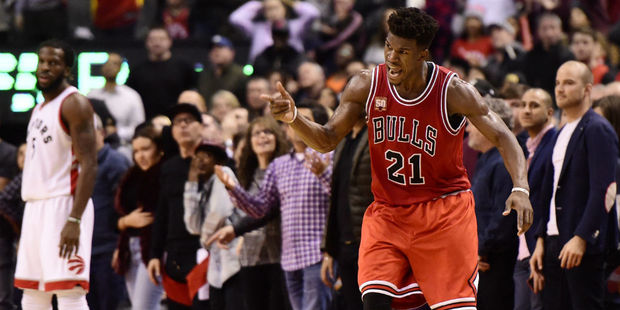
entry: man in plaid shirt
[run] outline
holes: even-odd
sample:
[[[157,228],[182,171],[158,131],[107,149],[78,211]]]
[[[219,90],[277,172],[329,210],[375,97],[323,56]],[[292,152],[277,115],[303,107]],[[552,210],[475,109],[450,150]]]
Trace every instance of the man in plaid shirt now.
[[[215,171],[228,189],[234,204],[253,217],[262,217],[272,208],[280,207],[281,214],[282,244],[281,266],[284,270],[289,298],[294,310],[327,309],[331,298],[329,289],[322,282],[320,277],[321,255],[320,247],[326,220],[330,191],[330,182],[332,173],[331,160],[331,153],[323,155],[307,147],[291,128],[287,128],[287,134],[295,149],[290,153],[276,158],[267,169],[261,191],[255,196],[250,195],[219,168]],[[327,119],[325,108],[309,102],[304,105],[298,106],[300,114],[324,124]]]

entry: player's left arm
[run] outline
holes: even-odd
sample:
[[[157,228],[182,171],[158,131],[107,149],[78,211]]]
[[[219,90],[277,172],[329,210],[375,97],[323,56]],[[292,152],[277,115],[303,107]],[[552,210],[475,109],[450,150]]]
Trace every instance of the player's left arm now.
[[[80,171],[77,180],[70,217],[80,219],[92,194],[97,170],[97,153],[95,139],[95,133],[93,121],[93,109],[89,101],[83,95],[75,94],[68,97],[63,104],[61,113],[62,119],[68,126],[72,142],[73,151],[80,166]],[[67,258],[78,251],[79,245],[80,227],[79,223],[72,221],[67,221],[61,233],[60,244],[60,256]]]
[[[519,187],[529,191],[529,187],[527,177],[526,162],[522,151],[514,135],[497,115],[488,109],[482,98],[472,85],[458,78],[454,78],[448,88],[447,104],[450,115],[457,114],[466,116],[469,121],[488,139],[496,146],[504,160],[505,166],[511,177],[512,181],[514,187]],[[511,209],[517,210],[519,235],[528,230],[532,223],[533,219],[533,212],[528,195],[520,191],[516,191],[511,193],[507,200],[504,215],[508,215]]]

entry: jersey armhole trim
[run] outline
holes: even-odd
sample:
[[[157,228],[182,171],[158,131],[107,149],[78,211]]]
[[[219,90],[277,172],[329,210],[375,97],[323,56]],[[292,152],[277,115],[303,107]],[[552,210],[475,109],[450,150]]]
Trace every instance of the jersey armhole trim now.
[[[58,119],[59,122],[63,132],[68,136],[70,137],[70,132],[63,121],[62,114],[62,108],[66,100],[72,95],[78,92],[76,91],[69,93],[62,101],[59,106]]]
[[[461,122],[457,128],[453,128],[449,120],[447,101],[447,94],[450,84],[452,80],[457,74],[453,72],[444,80],[444,84],[442,86],[440,100],[441,109],[440,113],[442,117],[442,121],[444,125],[444,127],[451,135],[456,136],[461,130],[466,122],[466,118],[464,116]]]
[[[377,79],[379,65],[378,65],[372,70],[371,83],[368,96],[365,104],[365,108],[366,116],[369,117],[370,115],[369,103],[370,103],[372,97],[374,97],[377,84]]]

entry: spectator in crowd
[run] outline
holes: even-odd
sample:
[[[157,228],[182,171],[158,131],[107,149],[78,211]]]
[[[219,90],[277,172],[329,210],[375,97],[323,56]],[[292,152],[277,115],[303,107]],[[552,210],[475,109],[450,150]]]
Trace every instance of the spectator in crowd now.
[[[332,71],[328,76],[325,82],[325,86],[332,89],[335,93],[341,93],[349,79],[352,75],[347,72],[347,68],[351,62],[355,62],[355,53],[354,49],[352,45],[348,43],[344,43],[343,45],[339,46],[335,53],[333,53],[333,60]],[[362,63],[362,69],[365,68]]]
[[[240,107],[239,101],[235,95],[231,92],[226,90],[218,90],[211,98],[211,105],[210,114],[215,117],[218,122],[222,123],[223,119],[227,114],[235,109]]]
[[[209,251],[206,281],[209,285],[209,305],[211,309],[232,310],[244,309],[243,296],[240,280],[238,273],[241,267],[237,248],[241,241],[237,238],[231,241],[230,247],[220,247],[214,243],[210,244],[206,242],[220,227],[238,222],[245,214],[240,210],[234,207],[223,183],[214,175],[214,168],[216,164],[224,164],[228,158],[224,149],[216,144],[203,143],[196,148],[190,167],[183,194],[184,218],[185,226],[190,234],[200,236],[201,244]],[[229,167],[221,168],[230,178],[235,179],[234,174]]]
[[[537,226],[543,216],[542,213],[546,208],[540,204],[541,188],[546,163],[551,160],[554,139],[557,132],[553,122],[553,104],[551,96],[541,88],[534,88],[526,91],[521,98],[522,105],[519,111],[519,121],[523,128],[529,134],[526,143],[527,147],[528,181],[530,185],[530,199],[534,213],[533,227]],[[527,283],[530,275],[529,259],[535,248],[536,241],[535,230],[530,230],[519,236],[519,248],[513,276],[515,287],[515,310],[542,310],[541,296],[532,292]]]
[[[506,22],[503,22],[499,24],[494,24],[489,27],[490,31],[490,36],[494,51],[489,57],[486,66],[484,67],[484,71],[490,82],[496,87],[500,87],[504,81],[504,79],[507,74],[516,70],[517,62],[525,53],[523,47],[516,39],[516,31],[510,23]]]
[[[371,178],[370,155],[368,147],[366,120],[361,120],[353,128],[350,134],[342,140],[334,152],[334,171],[332,180],[330,204],[322,247],[324,254],[321,271],[322,282],[329,287],[333,287],[336,276],[340,277],[342,281],[341,293],[348,310],[358,310],[363,308],[362,299],[357,280],[357,263],[361,234],[362,218],[367,208],[374,199],[371,189]],[[338,273],[335,273],[336,264]]]
[[[303,54],[298,51],[288,43],[289,39],[289,30],[286,22],[280,22],[272,24],[272,31],[273,45],[268,47],[256,57],[254,64],[255,74],[262,76],[266,76],[269,72],[276,71],[283,71],[290,75],[294,75],[298,66],[304,59]]]
[[[300,101],[304,99],[318,100],[322,89],[326,87],[325,83],[326,79],[324,71],[322,67],[318,63],[308,61],[301,64],[298,69],[298,75],[299,91],[294,96],[296,101]]]
[[[200,112],[201,113],[207,113],[207,106],[204,97],[196,90],[184,90],[179,96],[177,100],[177,103],[186,103],[194,105]]]
[[[365,44],[365,40],[363,28],[363,19],[362,15],[354,10],[355,0],[332,0],[329,14],[321,16],[318,26],[318,33],[320,44],[316,47],[317,55],[317,61],[327,67],[329,71],[334,71],[335,64],[334,63],[335,53],[341,45],[348,43],[354,48],[352,55],[354,57],[361,55],[363,50],[363,44]],[[330,66],[333,69],[329,70]]]
[[[248,110],[241,107],[237,107],[228,112],[224,117],[221,124],[222,128],[222,137],[225,141],[224,146],[225,144],[226,151],[229,157],[233,157],[232,156],[234,152],[234,147],[233,138],[237,135],[246,131],[248,127],[249,122],[248,115]]]
[[[93,14],[93,22],[95,33],[97,39],[125,40],[129,40],[133,38],[133,33],[142,8],[138,4],[138,2],[130,0],[95,0],[90,2],[92,2],[94,11]],[[81,30],[85,32],[88,28]],[[148,3],[150,1],[144,1]]]
[[[154,27],[149,32],[146,39],[146,47],[148,52],[146,61],[131,67],[131,72],[127,81],[127,85],[137,91],[140,95],[143,101],[146,118],[150,119],[156,115],[163,114],[175,103],[178,96],[183,90],[190,89],[195,86],[196,82],[195,72],[191,65],[173,56],[171,50],[172,40],[166,29],[161,27]]]
[[[160,278],[168,299],[168,309],[204,309],[204,303],[190,297],[186,279],[187,275],[196,264],[196,252],[200,248],[199,237],[191,234],[186,230],[183,218],[183,188],[188,176],[189,167],[195,149],[200,143],[202,139],[201,134],[202,126],[200,113],[195,106],[188,104],[176,104],[170,110],[168,115],[172,122],[172,135],[179,147],[179,154],[167,160],[162,164],[159,183],[159,195],[152,232],[150,258],[147,269],[151,280],[155,285],[160,285]]]
[[[207,42],[211,39],[213,35],[220,33],[231,34],[234,30],[228,21],[229,15],[237,8],[247,1],[245,0],[211,0],[209,1],[190,1],[191,6],[190,13],[190,28],[192,37],[202,42]]]
[[[606,84],[614,81],[615,74],[606,63],[605,58],[605,53],[602,47],[602,42],[599,41],[600,34],[595,32],[591,29],[585,28],[581,28],[574,31],[571,37],[570,48],[571,52],[575,55],[576,60],[582,62],[588,66],[592,72],[594,79],[594,84]]]
[[[220,35],[214,35],[211,40],[211,47],[209,53],[209,62],[205,69],[200,73],[199,78],[198,87],[199,91],[204,98],[211,98],[218,90],[226,90],[235,94],[238,98],[242,98],[247,77],[243,72],[243,68],[234,62],[235,56],[235,49],[231,41],[227,38]]]
[[[242,287],[244,294],[245,309],[250,310],[260,304],[265,310],[284,310],[290,307],[287,298],[283,272],[280,264],[281,244],[280,213],[278,208],[273,208],[262,218],[254,221],[247,217],[236,223],[221,228],[211,239],[221,244],[227,244],[237,236],[243,236],[244,240],[240,253],[241,269],[239,273]],[[240,143],[238,167],[239,185],[252,195],[256,195],[260,192],[268,165],[276,158],[287,153],[289,149],[289,145],[279,125],[270,117],[259,117],[253,120]]]
[[[476,127],[469,123],[466,128],[468,135],[468,144],[471,148],[480,152],[472,182],[471,190],[474,196],[478,231],[478,247],[479,259],[478,263],[479,277],[477,300],[477,309],[483,310],[492,309],[513,309],[514,299],[514,284],[512,280],[518,247],[516,214],[503,215],[506,200],[511,193],[512,181],[498,150],[489,139],[484,136]],[[499,116],[508,128],[512,127],[513,116],[510,107],[504,100],[495,98],[484,98],[486,103],[490,110]]]
[[[463,33],[460,39],[455,40],[451,47],[450,58],[456,58],[467,61],[468,64],[472,67],[483,67],[487,64],[487,59],[491,54],[493,50],[492,40],[486,35],[481,13],[473,9],[465,12],[465,17]]]
[[[290,4],[282,0],[273,0],[257,1],[253,0],[245,3],[235,10],[229,17],[230,23],[240,29],[247,37],[251,39],[251,44],[248,59],[249,63],[254,63],[255,58],[268,47],[273,45],[272,30],[272,26],[277,23],[287,22],[289,30],[289,44],[299,52],[304,52],[303,38],[308,31],[311,24],[320,14],[317,8],[311,4],[304,1],[297,1]]]
[[[0,190],[2,190],[13,178],[18,172],[18,167],[15,161],[16,156],[17,152],[17,148],[11,144],[1,139],[0,140],[0,163],[2,163],[0,166]]]
[[[575,58],[566,45],[562,42],[564,35],[562,31],[562,21],[558,16],[552,13],[544,13],[538,19],[537,32],[538,40],[533,49],[525,54],[518,64],[525,76],[529,86],[541,88],[551,94],[554,94],[555,77],[555,73],[562,63]]]
[[[218,120],[210,114],[206,113],[202,113],[202,121],[203,127],[201,133],[202,139],[215,144],[222,144],[224,143],[222,126]]]
[[[263,115],[265,110],[267,106],[267,102],[266,102],[260,98],[260,94],[270,93],[270,86],[269,82],[266,78],[262,77],[252,77],[248,82],[246,88],[246,105],[249,111],[250,120]]]
[[[508,104],[512,110],[512,124],[513,124],[511,128],[523,150],[527,158],[527,150],[525,141],[526,141],[528,137],[528,133],[524,129],[521,124],[519,119],[520,111],[523,107],[522,98],[523,94],[528,90],[528,86],[520,83],[505,82],[502,88],[499,92],[499,97],[505,100]]]
[[[279,207],[281,212],[282,246],[281,262],[285,275],[289,299],[294,310],[327,309],[331,298],[328,288],[321,282],[320,275],[321,260],[320,245],[324,230],[330,190],[330,182],[332,171],[330,160],[330,154],[320,155],[306,146],[301,139],[291,128],[287,126],[287,134],[293,145],[293,151],[275,159],[267,169],[260,192],[254,195],[250,194],[225,174],[216,169],[217,175],[228,188],[235,205],[254,217],[262,217],[271,209]],[[299,114],[323,124],[327,121],[327,116],[324,108],[315,103],[306,101],[298,106]]]
[[[566,123],[557,136],[552,153],[552,160],[547,165],[542,185],[543,195],[540,200],[544,203],[543,217],[536,231],[538,238],[530,263],[535,293],[543,290],[544,309],[603,309],[604,289],[604,259],[608,244],[613,244],[615,251],[618,238],[617,221],[613,221],[614,225],[609,225],[608,216],[617,216],[614,207],[616,192],[615,174],[618,155],[618,137],[607,121],[592,110],[590,96],[593,80],[592,74],[585,64],[571,60],[558,69],[555,89],[558,106],[563,110]]]
[[[173,40],[186,39],[190,36],[189,19],[190,13],[190,9],[185,0],[166,0],[166,6],[163,10],[162,17],[163,23],[168,32]]]
[[[121,178],[129,167],[129,162],[124,156],[104,143],[105,131],[100,117],[95,115],[95,127],[98,170],[92,195],[95,215],[95,222],[92,241],[90,277],[90,288],[86,297],[90,308],[96,310],[116,309],[119,302],[125,294],[122,278],[114,272],[111,266],[113,255],[118,237],[117,230],[117,217],[114,211],[114,199],[117,187]]]
[[[115,208],[119,216],[117,226],[120,233],[117,247],[112,262],[112,266],[116,272],[124,277],[127,290],[133,309],[148,309],[159,310],[161,297],[163,293],[162,287],[151,282],[146,268],[150,253],[153,216],[156,210],[160,188],[159,180],[162,155],[161,139],[154,128],[150,125],[145,125],[136,130],[132,143],[134,164],[120,182],[116,196]]]
[[[110,53],[106,62],[102,67],[102,74],[106,80],[105,86],[100,89],[94,89],[89,92],[88,97],[103,100],[107,109],[113,117],[115,121],[116,132],[121,140],[121,144],[128,144],[132,138],[134,132],[134,128],[145,121],[144,105],[139,94],[134,90],[128,86],[116,83],[116,79],[124,59],[118,53]]]
[[[387,8],[383,10],[380,22],[374,33],[369,37],[369,41],[366,47],[363,55],[363,59],[364,63],[369,64],[379,64],[384,63],[384,51],[385,39],[387,34],[388,26],[387,22],[389,15],[396,11],[392,8]]]
[[[20,39],[29,44],[46,40],[50,38],[65,38],[68,26],[67,19],[67,12],[65,3],[61,0],[42,0],[38,1],[24,0],[16,0],[14,4],[15,13],[14,20],[16,30],[20,32]]]
[[[27,144],[23,143],[17,150],[15,159],[10,158],[0,161],[0,170],[6,175],[7,172],[13,170],[13,165],[16,165],[18,172],[7,184],[2,185],[2,189],[0,189],[0,309],[15,310],[17,306],[13,297],[13,277],[15,269],[16,243],[21,230],[21,226],[24,204],[21,198],[21,182],[22,178],[21,171],[23,167],[26,148]],[[8,145],[6,142],[0,142],[0,149],[3,144]]]
[[[326,108],[333,111],[337,107],[338,103],[339,103],[337,94],[330,88],[326,86],[321,92],[318,102],[320,104]]]
[[[509,18],[513,16],[517,13],[517,9],[514,0],[498,0],[494,1],[480,0],[467,0],[466,6],[466,10],[474,10],[480,13],[482,21],[485,26],[501,23],[505,21]]]

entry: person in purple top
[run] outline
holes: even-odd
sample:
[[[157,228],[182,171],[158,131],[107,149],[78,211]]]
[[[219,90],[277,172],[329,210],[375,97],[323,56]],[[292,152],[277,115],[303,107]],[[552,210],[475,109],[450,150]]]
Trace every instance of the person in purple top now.
[[[293,143],[293,151],[277,158],[268,166],[260,192],[252,196],[231,178],[222,172],[221,167],[216,167],[216,173],[229,190],[234,204],[252,217],[262,217],[272,208],[280,207],[281,216],[282,244],[281,263],[285,276],[289,299],[294,310],[310,310],[327,309],[331,298],[329,289],[321,282],[320,272],[322,255],[320,249],[329,202],[331,176],[332,172],[331,153],[323,155],[307,147],[291,128],[287,128],[287,134]],[[327,117],[325,109],[314,102],[310,102],[299,109],[299,113],[318,122],[326,123]]]

